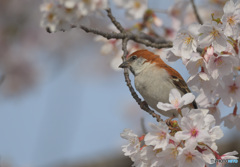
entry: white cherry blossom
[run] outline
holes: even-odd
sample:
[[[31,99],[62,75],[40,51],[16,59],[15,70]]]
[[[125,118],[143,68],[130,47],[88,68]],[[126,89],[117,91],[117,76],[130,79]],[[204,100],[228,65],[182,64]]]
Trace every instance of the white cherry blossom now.
[[[178,167],[203,167],[205,166],[205,162],[202,157],[202,154],[196,150],[192,147],[184,147],[186,148],[181,148],[177,149],[179,150],[179,155],[178,159],[179,161]]]
[[[219,94],[222,99],[223,103],[228,106],[231,107],[237,103],[238,102],[240,102],[240,76],[234,77],[231,75],[227,76],[224,76],[222,80],[223,80],[224,85],[219,86],[217,90],[216,90]]]
[[[175,138],[179,140],[186,140],[186,145],[195,145],[199,142],[208,143],[212,140],[211,139],[209,135],[207,126],[205,124],[204,119],[204,115],[201,113],[197,113],[196,115],[192,109],[191,111],[188,115],[191,113],[194,115],[190,116],[186,116],[181,119],[179,127],[180,126],[182,130],[183,131],[179,131],[175,134]]]
[[[215,22],[212,22],[212,24],[203,24],[201,28],[199,29],[199,33],[201,33],[201,35],[199,37],[199,43],[201,47],[207,47],[211,45],[213,46],[216,51],[220,52],[225,50],[227,45],[227,41],[226,37],[223,32],[223,31],[220,26],[220,25]]]
[[[147,145],[151,145],[154,146],[154,150],[162,148],[161,149],[165,150],[169,142],[170,134],[169,136],[168,130],[168,126],[163,122],[159,122],[159,124],[157,125],[151,123],[150,126],[152,128],[152,132],[151,130],[145,137],[144,140]]]
[[[152,146],[146,146],[142,148],[140,152],[138,152],[135,156],[131,158],[134,163],[133,166],[138,167],[150,167],[152,163],[153,160],[157,158],[156,155],[155,151],[154,151]]]
[[[129,1],[123,0],[124,1],[115,0],[113,1],[118,5],[116,6],[124,8],[126,9],[126,13],[129,18],[138,19],[142,18],[144,14],[147,9],[147,1],[145,0],[133,0]]]
[[[234,0],[229,0],[225,5],[223,9],[224,13],[224,15],[222,17],[222,21],[224,24],[224,32],[226,36],[230,36],[234,38],[235,40],[238,37],[239,33],[239,28],[238,24],[240,21],[240,10],[238,9],[234,9],[236,8],[236,4],[232,1]]]
[[[195,98],[195,97],[192,93],[188,93],[184,95],[183,94],[182,98],[180,93],[177,89],[173,89],[170,91],[169,98],[169,102],[172,104],[166,103],[158,102],[157,107],[162,110],[167,111],[173,109],[180,109],[182,106],[192,103]]]
[[[217,79],[218,77],[222,77],[229,74],[233,72],[233,67],[237,65],[238,63],[238,59],[231,55],[227,54],[221,54],[223,55],[217,54],[219,55],[214,55],[210,56],[209,61],[207,64],[207,68],[209,73],[214,78],[212,79]]]
[[[156,154],[156,156],[158,159],[152,163],[154,167],[155,166],[177,166],[178,162],[177,158],[178,156],[178,146],[176,144],[170,143],[169,143],[164,151],[162,151]]]
[[[80,2],[79,0],[78,6],[78,10],[81,14],[81,15],[85,16],[86,15],[90,13],[88,12],[95,12],[97,10],[102,9],[106,9],[108,6],[108,0],[81,0]]]
[[[193,55],[189,60],[186,65],[186,67],[188,71],[191,76],[195,75],[199,72],[199,68],[204,68],[206,67],[206,63],[204,58],[197,53],[193,53]]]
[[[240,159],[234,155],[237,155],[239,153],[236,151],[231,151],[233,152],[228,152],[224,154],[221,156],[219,157],[223,160],[233,160]],[[227,163],[224,162],[222,163],[216,163],[216,167],[225,167],[223,166]]]
[[[235,115],[231,113],[232,114],[226,115],[228,116],[223,117],[224,125],[225,126],[230,129],[234,127],[235,125],[238,131],[240,131],[240,114],[237,114]]]
[[[198,45],[198,41],[197,41],[199,33],[198,30],[199,32],[200,25],[198,24],[192,24],[186,28],[183,28],[180,30],[179,31],[176,37],[176,38],[173,43],[173,48],[177,50],[180,50],[182,57],[183,55],[185,59],[189,59],[191,57],[191,53],[196,51]]]
[[[133,130],[127,129],[123,129],[125,130],[121,133],[121,137],[129,141],[129,144],[122,146],[122,150],[123,150],[125,156],[131,156],[129,157],[133,156],[140,151],[140,144],[138,136],[131,131]]]

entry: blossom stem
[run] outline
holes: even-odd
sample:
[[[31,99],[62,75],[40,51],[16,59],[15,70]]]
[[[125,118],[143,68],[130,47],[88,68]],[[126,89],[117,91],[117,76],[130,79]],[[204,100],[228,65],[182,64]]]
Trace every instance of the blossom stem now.
[[[178,112],[181,116],[182,117],[183,117],[182,113],[180,108],[177,110]]]
[[[214,156],[217,158],[215,159],[221,159],[220,155],[218,153],[212,149],[210,148],[212,147],[207,146],[209,145],[204,144],[209,150],[213,152]]]

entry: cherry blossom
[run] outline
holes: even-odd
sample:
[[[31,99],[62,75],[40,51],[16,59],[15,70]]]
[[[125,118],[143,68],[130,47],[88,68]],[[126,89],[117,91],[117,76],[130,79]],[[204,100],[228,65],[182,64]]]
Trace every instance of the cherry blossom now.
[[[204,72],[200,72],[196,74],[192,76],[191,75],[187,81],[188,85],[193,89],[198,92],[200,92],[201,88],[208,96],[210,92],[210,91],[214,89],[219,84],[215,82],[217,81],[213,81],[213,79],[209,76],[210,75]]]
[[[165,150],[168,144],[169,140],[168,127],[165,123],[160,122],[159,125],[151,124],[150,125],[152,129],[152,131],[151,131],[145,136],[144,140],[147,145],[151,145],[154,146],[154,149],[158,149],[160,148],[164,150]]]
[[[173,21],[172,20],[173,27],[175,30],[179,30],[179,28],[184,22],[185,16],[187,11],[190,4],[190,2],[185,0],[175,0],[174,4],[168,9],[168,12],[171,17]]]
[[[129,1],[123,0],[125,1],[114,0],[118,7],[122,7],[126,9],[126,13],[129,18],[138,19],[142,18],[144,14],[147,9],[147,1],[145,0],[135,0]]]
[[[179,127],[180,126],[182,130],[183,131],[180,131],[175,134],[175,138],[179,140],[186,140],[186,145],[195,145],[199,142],[208,143],[212,140],[211,139],[208,133],[208,129],[205,125],[204,120],[204,115],[201,113],[195,114],[193,110],[189,113],[193,114],[190,116],[186,116],[181,119]]]
[[[224,85],[219,85],[219,86],[216,91],[217,91],[222,99],[223,103],[228,106],[230,107],[234,105],[238,102],[240,102],[240,76],[234,77],[231,75],[223,77],[223,79]]]
[[[180,93],[177,89],[173,89],[170,91],[169,98],[169,102],[172,104],[166,103],[158,102],[157,107],[160,109],[165,111],[173,109],[180,109],[182,106],[192,103],[195,98],[195,97],[192,93],[188,93],[184,95],[183,94],[182,98]]]
[[[88,1],[81,0],[80,2],[79,0],[78,7],[78,11],[79,11],[81,15],[85,16],[86,15],[90,12],[94,12],[98,9],[106,9],[108,6],[108,1],[106,0],[86,0]]]
[[[202,157],[201,153],[196,150],[192,147],[184,147],[186,148],[181,148],[177,149],[179,150],[179,156],[178,158],[179,162],[178,167],[193,167],[191,166],[198,167],[203,167],[205,166],[205,162]]]
[[[223,31],[220,26],[220,25],[215,22],[212,22],[210,25],[209,23],[202,25],[203,26],[199,29],[199,33],[201,33],[201,35],[199,37],[199,43],[201,47],[207,47],[211,45],[215,48],[213,49],[219,52],[224,51],[227,45],[227,42],[226,37],[223,32]]]
[[[233,56],[226,54],[221,54],[223,55],[218,54],[217,56],[213,55],[214,56],[210,56],[209,61],[207,65],[207,68],[210,75],[214,78],[212,79],[217,79],[218,77],[222,77],[229,74],[233,72],[233,67],[237,65],[238,63],[238,59]]]
[[[183,28],[180,30],[179,31],[176,38],[173,43],[173,48],[177,49],[175,50],[180,50],[182,56],[184,56],[184,58],[189,59],[191,57],[191,53],[196,51],[198,43],[197,41],[199,33],[198,30],[199,32],[200,25],[198,24],[192,24],[186,28]]]
[[[223,118],[222,118],[224,122],[224,126],[228,127],[230,129],[234,127],[235,125],[238,131],[239,130],[240,132],[240,114],[235,115],[231,113],[231,114],[228,115]]]
[[[197,53],[193,53],[195,54],[191,54],[193,55],[188,61],[186,64],[186,67],[188,71],[191,76],[196,75],[199,71],[200,66],[201,68],[205,68],[206,67],[206,63],[204,58]]]
[[[224,32],[226,36],[229,36],[234,37],[235,40],[237,36],[238,38],[239,32],[239,28],[238,24],[240,21],[240,11],[239,9],[235,10],[236,6],[232,0],[229,0],[225,5],[223,9],[224,13],[223,17],[222,15],[222,20],[224,24]]]
[[[177,166],[178,162],[177,160],[178,154],[178,148],[176,144],[170,143],[169,143],[164,151],[162,151],[156,154],[156,156],[158,159],[152,163],[154,167],[155,166]]]
[[[140,150],[140,143],[137,135],[132,132],[132,130],[128,129],[123,129],[125,130],[121,133],[121,137],[129,141],[129,144],[122,146],[122,149],[125,154],[124,155],[128,156],[132,156],[139,152]]]
[[[142,150],[133,157],[132,158],[133,162],[134,160],[134,164],[132,164],[136,167],[146,167],[151,166],[153,160],[157,158],[152,146],[146,146],[142,148]]]
[[[220,155],[220,159],[224,160],[233,159],[240,159],[237,157],[233,155],[237,155],[239,153],[237,151],[233,151],[231,152],[226,153],[221,156]],[[224,162],[222,163],[218,163],[217,162],[216,167],[225,167],[223,166],[227,163]]]

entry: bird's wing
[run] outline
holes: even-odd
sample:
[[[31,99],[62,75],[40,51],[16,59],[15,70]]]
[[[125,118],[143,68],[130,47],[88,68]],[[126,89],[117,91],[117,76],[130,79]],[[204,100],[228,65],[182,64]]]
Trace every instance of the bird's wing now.
[[[189,93],[191,92],[188,87],[185,81],[181,78],[177,77],[173,75],[171,76],[172,78],[173,84],[180,90],[184,93],[184,94]]]

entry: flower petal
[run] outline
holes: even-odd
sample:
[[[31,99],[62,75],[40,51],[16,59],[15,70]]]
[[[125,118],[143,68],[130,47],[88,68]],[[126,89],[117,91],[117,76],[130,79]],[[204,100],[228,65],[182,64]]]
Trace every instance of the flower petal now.
[[[188,93],[184,95],[183,94],[182,100],[184,100],[184,105],[186,105],[192,103],[194,101],[195,97],[192,93]]]
[[[165,111],[167,111],[175,108],[172,104],[166,103],[158,102],[157,107],[162,110]]]
[[[169,96],[169,102],[170,102],[176,99],[180,99],[181,98],[181,94],[180,93],[177,89],[173,88],[174,89],[171,89]]]

